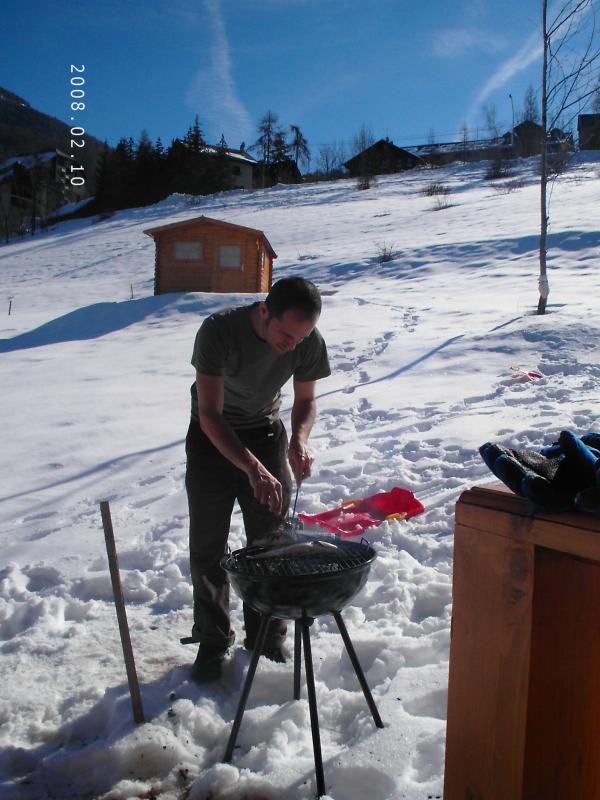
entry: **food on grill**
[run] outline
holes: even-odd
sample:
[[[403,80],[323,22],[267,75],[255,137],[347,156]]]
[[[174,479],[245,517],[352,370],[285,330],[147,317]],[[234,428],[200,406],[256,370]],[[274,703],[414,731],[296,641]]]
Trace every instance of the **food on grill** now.
[[[285,557],[312,554],[319,551],[335,551],[338,549],[336,544],[320,540],[311,540],[313,541],[299,542],[293,541],[288,544],[274,547],[265,547],[265,549],[255,554],[249,553],[247,558],[271,558],[277,556]]]

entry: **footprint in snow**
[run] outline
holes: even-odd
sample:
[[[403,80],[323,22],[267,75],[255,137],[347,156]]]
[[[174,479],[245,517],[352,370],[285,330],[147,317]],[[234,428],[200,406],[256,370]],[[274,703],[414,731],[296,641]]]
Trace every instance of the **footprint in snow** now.
[[[411,758],[408,771],[410,779],[417,783],[427,783],[442,778],[441,769],[444,762],[444,733],[442,730],[439,734],[421,739],[416,746]]]
[[[418,717],[427,717],[445,720],[447,716],[447,691],[444,689],[440,689],[403,703],[404,708],[410,715]]]
[[[328,767],[327,780],[332,796],[339,797],[368,797],[372,800],[386,800],[393,796],[396,788],[395,781],[388,775],[372,767],[347,766],[348,764],[335,764]]]

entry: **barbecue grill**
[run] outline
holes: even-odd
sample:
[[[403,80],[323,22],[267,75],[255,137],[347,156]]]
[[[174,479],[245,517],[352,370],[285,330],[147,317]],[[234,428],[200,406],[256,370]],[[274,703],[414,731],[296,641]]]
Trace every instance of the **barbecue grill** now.
[[[375,552],[368,544],[347,542],[319,544],[318,539],[311,548],[309,543],[279,548],[261,547],[243,548],[225,557],[221,563],[230,578],[232,584],[245,603],[260,613],[283,619],[301,619],[338,611],[350,602],[363,587],[367,579],[371,564],[376,556]]]
[[[303,646],[318,796],[325,795],[325,788],[309,629],[315,617],[329,613],[333,614],[365,698],[377,727],[384,727],[340,612],[364,586],[376,554],[367,542],[325,541],[312,540],[280,547],[250,547],[235,551],[222,559],[221,565],[228,574],[232,585],[243,601],[261,615],[260,626],[223,761],[230,762],[256,669],[265,641],[269,622],[272,617],[295,620],[294,671],[294,699],[300,699],[301,654]]]

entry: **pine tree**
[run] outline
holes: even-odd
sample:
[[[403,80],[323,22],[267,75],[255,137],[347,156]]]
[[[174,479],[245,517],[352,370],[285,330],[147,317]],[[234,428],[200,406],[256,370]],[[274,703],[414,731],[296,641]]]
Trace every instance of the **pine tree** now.
[[[289,147],[286,141],[285,132],[282,130],[277,130],[274,132],[271,152],[271,163],[276,164],[280,164],[289,160]]]
[[[269,164],[272,162],[273,148],[273,143],[276,132],[276,128],[278,121],[278,116],[269,110],[262,119],[258,126],[258,132],[261,134],[251,149],[258,153],[264,164]]]
[[[184,138],[184,143],[188,149],[197,154],[201,152],[205,142],[199,121],[198,115],[196,115],[193,126],[190,126],[186,135]]]
[[[292,135],[292,140],[290,144],[290,152],[297,167],[301,161],[307,165],[310,163],[310,152],[307,141],[300,130],[299,126],[291,125],[290,128]]]

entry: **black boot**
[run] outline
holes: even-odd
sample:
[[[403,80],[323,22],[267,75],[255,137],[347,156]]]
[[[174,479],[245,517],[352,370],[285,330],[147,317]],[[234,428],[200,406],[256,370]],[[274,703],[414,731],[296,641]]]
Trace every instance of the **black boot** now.
[[[222,671],[222,664],[228,648],[223,649],[222,647],[217,648],[213,646],[205,644],[201,644],[195,661],[191,669],[191,678],[197,683],[205,683],[215,681],[221,677]]]

